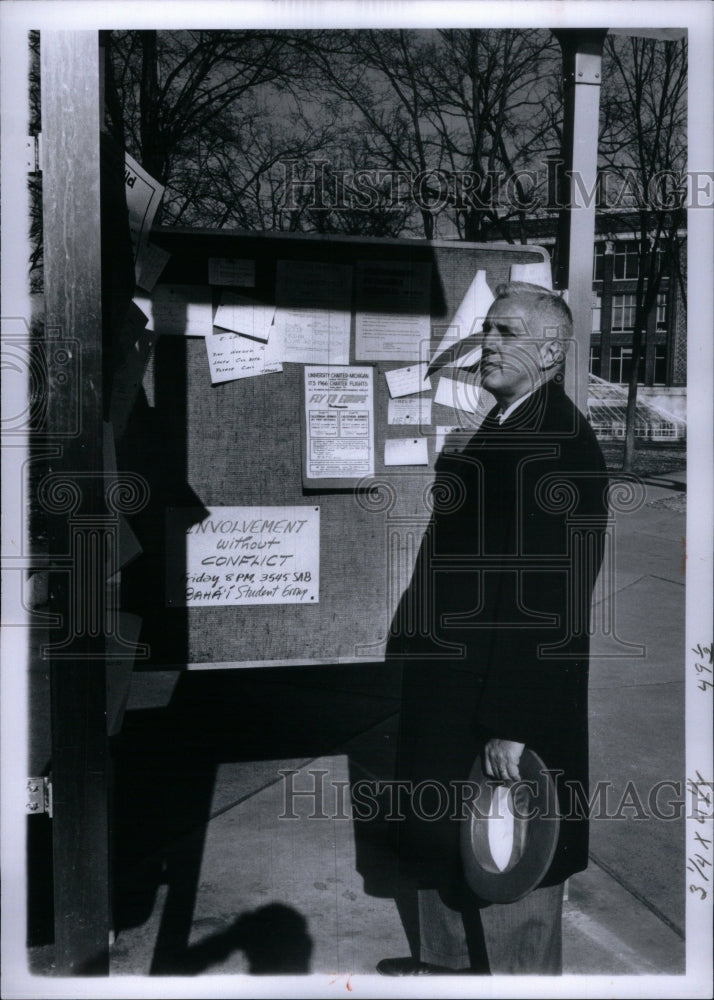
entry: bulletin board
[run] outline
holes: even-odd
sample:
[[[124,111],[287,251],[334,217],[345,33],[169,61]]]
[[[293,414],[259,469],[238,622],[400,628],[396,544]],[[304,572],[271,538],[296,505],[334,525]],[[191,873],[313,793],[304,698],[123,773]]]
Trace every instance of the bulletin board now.
[[[375,334],[359,272],[366,266],[413,270],[429,289],[415,288],[415,302],[428,302],[428,315],[420,319],[430,341],[425,354],[437,347],[478,271],[483,270],[491,290],[508,279],[512,264],[542,264],[548,252],[536,246],[154,228],[151,243],[170,255],[151,294],[159,299],[173,286],[192,286],[197,301],[209,302],[212,313],[234,293],[272,307],[278,299],[285,308],[309,309],[311,268],[338,264],[351,279],[347,366],[328,366],[330,371],[365,372],[372,391],[373,469],[346,477],[310,478],[305,453],[307,443],[306,368],[319,372],[325,365],[284,360],[281,370],[213,383],[205,338],[166,328],[166,320],[156,319],[153,332],[143,338],[142,377],[116,435],[119,466],[145,477],[149,502],[129,520],[142,551],[122,572],[122,608],[142,618],[142,641],[150,645],[149,666],[203,668],[301,665],[384,660],[391,619],[411,572],[432,507],[430,485],[444,427],[467,439],[483,417],[483,406],[474,414],[435,401],[440,375],[434,376],[426,392],[401,398],[427,401],[425,406],[395,405],[386,374],[411,366],[408,360],[356,357],[358,315]],[[214,571],[217,560],[233,556],[232,593]],[[290,302],[276,283],[293,267],[300,277]],[[184,568],[192,575],[190,600],[182,601],[175,581]],[[114,379],[113,394],[126,400],[125,376],[120,372]],[[348,433],[360,434],[360,419],[341,416]],[[404,458],[409,464],[385,464],[385,449]],[[390,310],[388,298],[377,296],[374,314]],[[343,380],[346,413],[355,394]],[[409,463],[410,446],[423,464]],[[264,562],[237,558],[254,553]],[[206,579],[200,580],[195,567],[203,565]]]

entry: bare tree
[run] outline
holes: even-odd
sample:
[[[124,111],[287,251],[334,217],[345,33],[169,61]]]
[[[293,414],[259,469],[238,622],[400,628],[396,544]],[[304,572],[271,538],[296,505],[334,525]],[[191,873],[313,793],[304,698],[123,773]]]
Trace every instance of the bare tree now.
[[[299,89],[301,54],[286,32],[183,31],[179,32],[129,31],[113,33],[111,44],[112,79],[107,102],[115,132],[121,128],[127,148],[166,189],[161,211],[163,222],[219,226],[231,223],[255,228],[262,225],[262,202],[255,203],[255,193],[281,156],[314,153],[323,140],[302,113]]]
[[[541,154],[559,148],[553,108],[559,81],[559,50],[549,31],[482,30],[440,31],[442,49],[430,69],[428,84],[431,96],[431,112],[442,150],[442,163],[447,163],[454,176],[469,178],[474,194],[470,200],[462,196],[462,203],[454,206],[454,217],[463,239],[479,241],[495,237],[511,240],[510,220],[518,220],[521,242],[526,242],[524,220],[537,212],[541,177],[536,169]]]
[[[687,41],[662,41],[644,38],[608,36],[605,43],[601,121],[600,153],[602,165],[608,176],[615,179],[614,191],[610,191],[611,205],[622,215],[622,208],[630,208],[640,251],[632,347],[632,369],[629,379],[623,469],[630,470],[634,457],[638,375],[648,317],[656,307],[658,295],[666,278],[678,282],[686,308],[686,292],[682,266],[684,243],[685,212]]]
[[[325,96],[325,107],[334,108],[337,99],[342,118],[352,108],[354,126],[365,134],[363,153],[371,168],[400,171],[419,185],[412,198],[420,215],[423,236],[433,237],[435,213],[446,210],[456,233],[466,239],[512,238],[505,221],[536,211],[535,170],[528,177],[524,171],[544,147],[558,148],[550,97],[558,82],[557,46],[549,32],[473,30],[407,31],[324,32],[305,41]]]

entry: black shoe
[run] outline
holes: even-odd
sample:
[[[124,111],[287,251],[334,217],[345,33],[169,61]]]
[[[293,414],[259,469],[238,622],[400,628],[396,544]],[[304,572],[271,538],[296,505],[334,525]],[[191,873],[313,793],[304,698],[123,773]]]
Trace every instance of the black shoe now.
[[[378,962],[376,968],[379,974],[387,976],[437,975],[451,975],[458,974],[457,970],[422,962],[410,957],[401,958],[387,958]]]

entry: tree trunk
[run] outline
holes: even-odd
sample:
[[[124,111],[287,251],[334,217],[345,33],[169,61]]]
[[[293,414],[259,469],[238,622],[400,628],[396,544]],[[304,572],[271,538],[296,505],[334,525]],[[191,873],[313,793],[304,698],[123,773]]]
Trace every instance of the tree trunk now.
[[[632,370],[630,376],[626,413],[625,445],[623,456],[622,470],[629,473],[634,465],[637,397],[639,364],[641,359],[648,315],[656,302],[662,274],[654,273],[654,254],[645,253],[640,256],[639,273],[636,294],[635,317],[632,346]],[[648,279],[645,283],[645,274]]]
[[[625,445],[623,454],[622,471],[631,472],[634,461],[636,416],[639,363],[642,351],[643,332],[644,324],[638,295],[638,303],[636,307],[636,320],[632,344],[632,369],[629,380],[626,413]]]

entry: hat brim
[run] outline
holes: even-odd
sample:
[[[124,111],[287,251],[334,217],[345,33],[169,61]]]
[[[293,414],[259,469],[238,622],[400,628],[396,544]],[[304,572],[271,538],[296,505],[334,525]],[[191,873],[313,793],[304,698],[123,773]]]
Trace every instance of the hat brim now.
[[[551,775],[537,754],[525,747],[519,762],[521,781],[515,785],[521,795],[513,810],[513,844],[510,860],[502,871],[494,860],[489,843],[489,825],[495,787],[503,783],[485,776],[480,755],[476,757],[468,781],[477,787],[478,795],[469,803],[468,814],[461,824],[461,856],[466,882],[479,899],[491,902],[515,902],[540,885],[552,862],[559,837],[560,823],[555,785]],[[513,805],[513,799],[509,794],[509,804]]]

